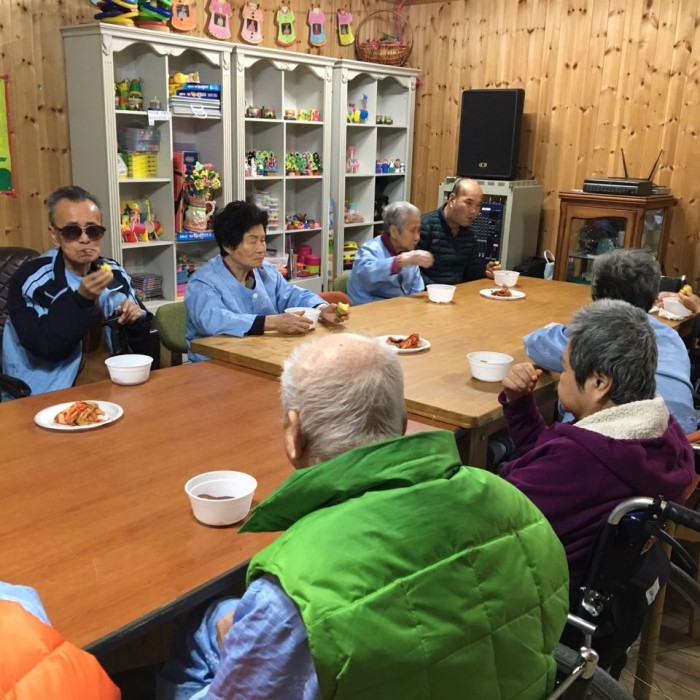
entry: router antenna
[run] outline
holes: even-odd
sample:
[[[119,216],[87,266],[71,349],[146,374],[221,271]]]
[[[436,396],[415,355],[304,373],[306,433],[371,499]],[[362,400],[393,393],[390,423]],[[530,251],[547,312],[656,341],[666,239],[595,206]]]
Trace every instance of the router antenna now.
[[[624,176],[627,180],[629,178],[627,165],[623,148],[620,148],[621,152],[624,171]]]
[[[660,159],[660,158],[664,152],[661,148],[659,155],[657,157],[656,161],[655,161],[647,179],[647,180],[652,181],[652,179]]]

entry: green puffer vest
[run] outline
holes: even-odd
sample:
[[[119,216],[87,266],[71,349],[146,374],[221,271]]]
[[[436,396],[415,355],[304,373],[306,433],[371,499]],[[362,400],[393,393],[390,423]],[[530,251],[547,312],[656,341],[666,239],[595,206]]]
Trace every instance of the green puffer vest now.
[[[439,431],[420,433],[359,448],[321,464],[297,472],[255,509],[241,531],[287,531],[251,560],[248,581],[267,572],[278,577],[284,590],[300,606],[323,698],[351,698],[355,700],[464,699],[477,700],[542,699],[552,686],[556,665],[551,655],[564,625],[568,604],[568,571],[563,547],[538,509],[521,493],[499,477],[479,469],[462,467],[452,433]]]

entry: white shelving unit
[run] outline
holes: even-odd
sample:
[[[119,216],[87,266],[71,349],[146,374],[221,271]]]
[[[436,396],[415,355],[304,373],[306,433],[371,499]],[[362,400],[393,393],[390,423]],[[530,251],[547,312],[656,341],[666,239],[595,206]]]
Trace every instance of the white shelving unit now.
[[[334,127],[332,136],[334,160],[331,182],[334,210],[335,276],[343,271],[343,248],[345,243],[351,241],[360,245],[374,236],[381,221],[381,208],[385,203],[410,199],[410,179],[412,154],[416,80],[419,70],[339,59],[334,65],[333,100]],[[366,102],[367,117],[363,122],[349,121],[349,104],[359,109]],[[362,222],[345,222],[345,211],[349,207],[363,218]],[[404,166],[391,172],[378,172],[386,160],[387,166],[398,159]],[[350,167],[350,146],[358,163],[356,169]],[[383,123],[388,116],[392,123]]]
[[[232,45],[222,42],[105,24],[95,23],[62,29],[66,67],[73,181],[97,195],[103,206],[103,220],[109,231],[103,242],[103,253],[121,262],[130,274],[149,272],[163,275],[163,302],[176,300],[176,267],[179,253],[197,251],[198,255],[209,257],[219,252],[214,241],[180,242],[176,241],[172,157],[174,144],[187,144],[200,155],[200,160],[213,163],[222,176],[222,188],[216,195],[217,206],[232,200],[231,90],[230,65]],[[155,123],[160,132],[160,148],[157,155],[157,172],[154,178],[118,178],[117,128],[124,124],[147,126],[152,113],[115,109],[115,82],[126,78],[141,78],[145,106],[154,97],[159,100],[163,111]],[[199,73],[200,82],[221,84],[222,117],[181,116],[168,113],[168,76],[176,72]],[[123,242],[121,232],[122,202],[147,198],[162,228],[159,239],[135,243]],[[152,308],[160,302],[154,301],[147,304]]]
[[[294,283],[317,292],[325,288],[329,273],[329,240],[330,164],[336,159],[331,152],[331,97],[333,60],[304,54],[240,45],[234,46],[234,101],[235,129],[234,168],[237,197],[242,199],[256,196],[275,198],[279,211],[279,226],[269,226],[267,234],[268,249],[278,256],[287,256]],[[247,173],[247,154],[253,150],[274,152],[278,170],[261,176]],[[292,173],[292,168],[286,168],[286,156],[290,154],[318,154],[322,164],[321,174]],[[301,245],[310,247],[313,255],[320,257],[320,269],[318,273],[297,277],[295,262],[296,252]],[[292,228],[286,225],[285,218],[299,213],[314,223],[308,228]],[[271,110],[275,117],[249,116],[248,108]],[[315,110],[317,119],[298,119],[302,109],[310,117]],[[284,118],[293,113],[296,119]]]

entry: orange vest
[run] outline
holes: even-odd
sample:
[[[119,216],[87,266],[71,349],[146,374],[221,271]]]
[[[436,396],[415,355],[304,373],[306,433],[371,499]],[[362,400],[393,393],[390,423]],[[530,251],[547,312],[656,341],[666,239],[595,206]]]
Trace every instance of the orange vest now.
[[[94,657],[65,640],[57,631],[28,612],[18,602],[2,600],[0,604],[0,698],[8,700],[56,700],[68,698],[79,700],[119,700],[121,694]]]

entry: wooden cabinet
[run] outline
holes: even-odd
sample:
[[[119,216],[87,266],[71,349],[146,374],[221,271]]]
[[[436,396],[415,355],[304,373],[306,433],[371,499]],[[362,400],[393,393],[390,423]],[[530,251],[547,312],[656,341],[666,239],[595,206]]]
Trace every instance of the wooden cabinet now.
[[[286,262],[293,282],[318,293],[325,287],[332,264],[329,260],[329,212],[331,163],[334,159],[331,150],[331,124],[335,116],[331,111],[332,68],[334,60],[310,55],[241,45],[234,48],[234,110],[235,136],[234,167],[237,197],[251,199],[267,210],[271,220],[267,232],[268,254]],[[314,264],[306,264],[306,256],[313,256]]]
[[[351,267],[355,249],[372,238],[380,229],[382,207],[390,202],[410,200],[410,182],[416,81],[419,70],[339,59],[334,66],[333,91],[333,138],[332,193],[334,208],[335,273],[340,274],[344,268]],[[349,252],[344,255],[345,244]]]
[[[147,303],[151,307],[177,298],[177,262],[195,250],[199,259],[210,257],[219,251],[213,240],[181,241],[182,233],[176,229],[173,174],[173,150],[188,149],[198,152],[201,162],[211,162],[221,174],[222,188],[216,195],[216,204],[221,206],[232,199],[230,59],[232,48],[228,43],[101,23],[62,28],[66,68],[73,182],[96,194],[103,206],[103,222],[108,230],[102,245],[102,253],[119,261],[131,276],[154,274],[163,277],[162,300]],[[198,113],[174,114],[168,108],[168,75],[198,73],[199,82],[221,85],[221,111],[215,115]],[[148,130],[159,141],[154,171],[119,177],[118,132],[125,127]],[[144,202],[160,225],[158,236],[145,236],[136,243],[122,237],[122,219],[125,203]],[[115,102],[115,83],[126,79],[141,79],[144,107],[135,111],[120,109]],[[148,112],[149,102],[155,99],[161,104],[161,111]]]
[[[676,203],[673,195],[633,196],[594,194],[573,190],[560,193],[560,214],[554,279],[573,282],[590,283],[593,262],[596,257],[615,248],[640,248],[646,250],[663,263],[670,216],[670,208]]]

